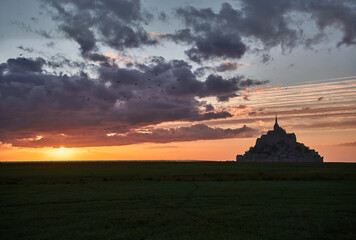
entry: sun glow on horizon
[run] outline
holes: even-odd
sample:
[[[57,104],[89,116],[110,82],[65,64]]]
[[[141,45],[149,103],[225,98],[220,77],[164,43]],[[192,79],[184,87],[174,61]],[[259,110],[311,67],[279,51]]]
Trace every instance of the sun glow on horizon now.
[[[67,148],[63,146],[62,146],[58,148],[51,148],[47,151],[49,151],[49,154],[53,160],[68,160],[73,159],[76,152],[76,151],[70,148]]]

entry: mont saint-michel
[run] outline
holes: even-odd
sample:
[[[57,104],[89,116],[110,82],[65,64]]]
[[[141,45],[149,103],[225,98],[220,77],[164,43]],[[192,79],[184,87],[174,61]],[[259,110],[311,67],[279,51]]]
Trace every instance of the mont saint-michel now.
[[[269,131],[264,135],[257,139],[255,146],[246,151],[244,155],[236,155],[236,162],[248,162],[252,161],[261,162],[323,162],[323,158],[315,150],[311,149],[303,144],[296,141],[296,135],[293,133],[287,133],[283,128],[278,125],[277,116],[276,114],[275,122],[273,130]]]

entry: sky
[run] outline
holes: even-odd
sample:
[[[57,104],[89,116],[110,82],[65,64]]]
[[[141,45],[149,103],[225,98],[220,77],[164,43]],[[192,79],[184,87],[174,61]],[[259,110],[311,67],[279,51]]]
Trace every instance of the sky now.
[[[351,0],[240,0],[226,1],[104,0],[100,1],[68,0],[0,0],[0,161],[98,160],[234,160],[237,154],[242,154],[255,144],[256,138],[273,128],[275,113],[281,127],[296,134],[297,140],[319,152],[326,162],[356,162],[356,2]]]

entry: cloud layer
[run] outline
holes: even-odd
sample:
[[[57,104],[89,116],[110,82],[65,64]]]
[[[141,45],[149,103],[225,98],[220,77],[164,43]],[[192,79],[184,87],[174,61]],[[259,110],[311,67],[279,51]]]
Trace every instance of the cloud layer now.
[[[226,111],[215,111],[214,107],[198,99],[214,96],[223,101],[236,96],[236,92],[248,87],[265,83],[238,76],[228,79],[215,75],[210,75],[203,81],[197,79],[188,63],[181,60],[166,61],[161,57],[149,59],[145,64],[141,63],[130,69],[124,68],[118,68],[115,64],[93,67],[98,74],[98,78],[91,78],[83,71],[76,75],[55,74],[49,71],[57,65],[40,58],[35,59],[23,58],[10,59],[5,63],[0,65],[0,125],[0,142],[16,144],[18,139],[34,138],[47,135],[60,134],[71,136],[84,136],[89,139],[93,136],[104,135],[108,133],[126,133],[142,127],[170,121],[198,121],[231,117],[230,113]],[[71,64],[68,59],[67,64]]]
[[[147,128],[134,130],[124,134],[116,133],[103,134],[100,132],[84,132],[81,134],[74,135],[56,134],[48,133],[42,136],[38,136],[31,138],[16,139],[11,142],[13,146],[26,147],[60,147],[64,146],[69,147],[109,146],[117,146],[149,142],[154,143],[164,143],[185,141],[204,140],[234,138],[254,137],[257,136],[258,131],[244,126],[240,128],[232,129],[212,128],[203,124],[197,124],[189,127],[182,127],[166,129],[161,129]]]
[[[212,59],[218,57],[240,59],[248,50],[252,52],[265,52],[262,56],[262,61],[265,62],[269,57],[266,51],[273,47],[280,46],[283,51],[290,50],[299,45],[303,45],[309,47],[321,41],[326,35],[324,30],[328,27],[335,27],[342,32],[342,38],[338,41],[337,45],[352,45],[356,44],[356,6],[355,1],[346,1],[330,0],[324,1],[302,0],[293,1],[277,0],[240,0],[241,8],[234,8],[228,3],[223,3],[219,12],[214,12],[211,8],[199,9],[192,7],[178,8],[177,13],[184,21],[186,28],[178,30],[175,34],[166,36],[178,42],[185,42],[193,46],[186,53],[190,60],[200,63],[204,60]],[[305,33],[302,26],[306,19],[315,23],[317,29],[315,34],[309,35]],[[300,14],[295,17],[295,13]],[[255,43],[251,45],[251,41]]]
[[[220,58],[240,59],[248,52],[261,53],[261,62],[267,62],[271,59],[268,50],[279,45],[283,51],[289,51],[295,47],[301,45],[309,48],[318,43],[327,37],[326,28],[330,27],[335,28],[342,32],[342,36],[335,45],[339,46],[344,45],[348,46],[356,44],[356,3],[351,0],[327,0],[323,1],[305,0],[288,1],[282,0],[239,0],[240,8],[235,8],[229,3],[223,3],[219,11],[215,12],[210,8],[197,9],[191,6],[176,9],[176,14],[183,22],[185,28],[177,29],[174,33],[166,34],[147,33],[146,27],[152,19],[161,19],[162,12],[156,17],[144,8],[139,0],[130,1],[126,0],[109,1],[79,1],[63,0],[59,1],[52,0],[43,2],[48,6],[53,19],[57,22],[59,28],[66,36],[79,44],[82,55],[87,58],[95,61],[105,57],[98,52],[98,45],[103,45],[121,51],[131,48],[136,48],[160,44],[158,40],[167,39],[190,46],[185,52],[191,61],[201,63],[205,60]],[[304,24],[315,25],[314,33],[306,33]]]
[[[140,0],[107,0],[103,1],[63,0],[42,0],[58,29],[66,39],[72,40],[77,44],[82,59],[74,62],[59,54],[51,57],[23,58],[11,58],[0,64],[0,142],[21,146],[41,147],[46,146],[89,146],[120,145],[144,142],[165,142],[250,136],[255,132],[247,127],[232,129],[213,128],[195,122],[232,117],[232,111],[214,106],[202,98],[213,97],[219,102],[227,102],[240,95],[249,101],[250,88],[268,83],[268,81],[252,79],[236,73],[240,65],[236,62],[248,53],[258,53],[262,62],[268,62],[272,59],[269,53],[270,48],[279,47],[284,51],[288,51],[300,45],[309,48],[323,40],[327,34],[326,28],[337,28],[341,33],[341,38],[334,44],[340,47],[354,45],[356,41],[356,5],[354,1],[344,1],[330,0],[323,1],[301,0],[292,1],[278,0],[240,0],[238,8],[224,2],[218,12],[210,8],[200,9],[193,7],[176,8],[176,15],[182,22],[172,33],[147,32],[147,26],[153,21],[167,21],[167,15],[161,12],[156,16],[144,8]],[[101,52],[103,48],[108,48],[120,54],[126,54],[129,49],[154,47],[165,41],[172,41],[187,47],[185,53],[189,60],[167,60],[160,56],[126,60],[123,66],[117,64],[118,55]],[[195,123],[190,127],[183,127],[175,129],[154,129],[155,124],[174,121],[185,121]],[[309,20],[315,24],[316,32],[312,34],[304,32],[303,25]],[[216,67],[204,66],[205,61],[227,59]],[[27,48],[22,45],[18,48],[28,53],[40,53],[35,49]],[[194,70],[195,63],[202,64]],[[40,31],[48,37],[48,33]],[[324,99],[319,96],[319,102]],[[147,128],[147,132],[140,131]]]
[[[70,39],[74,40],[79,44],[81,52],[83,56],[96,61],[105,57],[96,53],[98,50],[98,44],[102,44],[121,51],[127,48],[137,48],[143,45],[153,45],[157,44],[157,39],[151,37],[143,27],[153,16],[143,9],[139,0],[131,0],[133,1],[123,0],[89,1],[54,0],[46,1],[43,2],[50,6],[50,10],[53,18],[58,24],[59,29]]]

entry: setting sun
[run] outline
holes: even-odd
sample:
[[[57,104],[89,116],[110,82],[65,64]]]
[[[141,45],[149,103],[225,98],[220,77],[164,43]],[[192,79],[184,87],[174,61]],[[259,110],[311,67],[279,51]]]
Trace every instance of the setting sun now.
[[[58,160],[68,160],[73,158],[75,154],[75,151],[69,148],[61,147],[57,148],[51,148],[49,151],[51,159]]]

